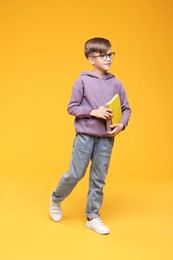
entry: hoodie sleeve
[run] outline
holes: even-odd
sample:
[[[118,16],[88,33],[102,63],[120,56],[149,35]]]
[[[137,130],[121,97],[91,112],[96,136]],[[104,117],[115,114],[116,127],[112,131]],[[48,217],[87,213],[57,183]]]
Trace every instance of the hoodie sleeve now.
[[[93,108],[89,106],[88,103],[83,102],[84,94],[84,85],[82,79],[79,78],[75,83],[72,90],[72,94],[68,105],[67,110],[69,114],[74,116],[76,117],[83,118],[90,117],[90,112],[92,109]]]
[[[128,124],[128,122],[130,118],[131,112],[131,107],[130,109],[126,93],[124,88],[120,82],[120,98],[121,102],[122,114],[122,118],[121,122],[124,126],[124,129]]]

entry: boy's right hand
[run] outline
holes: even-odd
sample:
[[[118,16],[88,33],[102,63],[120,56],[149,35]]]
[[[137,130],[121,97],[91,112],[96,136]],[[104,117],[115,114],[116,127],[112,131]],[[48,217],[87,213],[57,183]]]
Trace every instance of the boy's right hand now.
[[[97,109],[91,110],[90,115],[91,116],[93,116],[97,118],[101,118],[107,120],[107,119],[111,119],[112,115],[113,117],[112,110],[103,106],[102,106]]]

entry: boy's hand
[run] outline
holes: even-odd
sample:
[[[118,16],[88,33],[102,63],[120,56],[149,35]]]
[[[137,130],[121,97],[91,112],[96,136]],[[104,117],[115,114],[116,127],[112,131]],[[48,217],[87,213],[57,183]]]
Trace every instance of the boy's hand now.
[[[120,124],[116,124],[109,126],[114,130],[110,131],[107,131],[107,132],[110,137],[114,137],[115,136],[121,132],[123,130],[124,126],[122,123],[118,123]]]
[[[103,106],[99,107],[98,109],[92,110],[91,109],[90,116],[93,116],[97,118],[101,118],[106,120],[111,118],[113,116],[112,111],[112,110]]]

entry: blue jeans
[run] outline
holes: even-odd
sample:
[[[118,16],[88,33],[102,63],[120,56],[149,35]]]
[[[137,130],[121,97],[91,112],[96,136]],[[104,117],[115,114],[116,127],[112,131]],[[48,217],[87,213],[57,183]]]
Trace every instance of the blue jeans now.
[[[101,207],[103,199],[103,187],[105,184],[105,180],[109,165],[112,150],[114,141],[114,138],[110,137],[101,137],[91,136],[84,134],[77,133],[74,142],[71,162],[69,171],[63,174],[58,185],[56,189],[52,195],[53,199],[60,202],[64,200],[72,191],[78,182],[85,174],[88,165],[91,159],[90,175],[89,180],[89,188],[87,201],[86,212],[87,217],[91,218],[95,218],[99,217],[99,211]]]

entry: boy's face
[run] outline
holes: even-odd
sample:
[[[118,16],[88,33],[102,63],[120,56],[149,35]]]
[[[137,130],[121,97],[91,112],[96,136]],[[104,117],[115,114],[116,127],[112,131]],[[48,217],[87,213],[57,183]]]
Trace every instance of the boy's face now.
[[[101,73],[101,74],[105,74],[111,67],[112,61],[113,56],[114,58],[115,52],[114,54],[110,48],[105,55],[99,54],[101,53],[94,52],[89,59],[90,63],[94,66],[94,71],[97,71]]]

